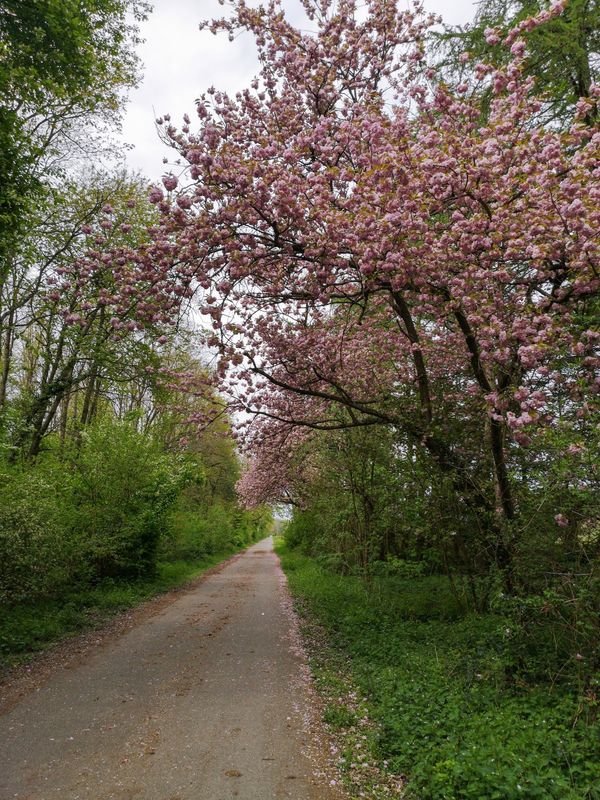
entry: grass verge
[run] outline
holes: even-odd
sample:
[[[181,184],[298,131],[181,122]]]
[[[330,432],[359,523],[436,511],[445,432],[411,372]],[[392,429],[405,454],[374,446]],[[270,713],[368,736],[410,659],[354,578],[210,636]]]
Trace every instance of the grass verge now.
[[[368,586],[357,577],[337,575],[279,542],[278,551],[300,613],[326,633],[325,645],[309,640],[307,645],[315,660],[317,687],[325,690],[327,704],[325,714],[330,727],[351,732],[342,762],[377,762],[381,770],[408,777],[403,796],[420,800],[600,800],[600,728],[593,705],[561,685],[516,686],[505,681],[502,617],[464,614],[442,578],[378,579]],[[356,722],[367,714],[375,728],[362,734]],[[362,711],[348,688],[353,683],[367,703]],[[356,796],[376,797],[363,787]],[[357,756],[356,740],[363,750]]]
[[[231,548],[191,561],[160,561],[154,577],[130,582],[107,580],[93,587],[75,587],[58,597],[10,607],[0,607],[0,674],[30,658],[34,654],[64,638],[102,625],[117,613],[130,609],[157,595],[183,585],[215,566],[242,548]]]

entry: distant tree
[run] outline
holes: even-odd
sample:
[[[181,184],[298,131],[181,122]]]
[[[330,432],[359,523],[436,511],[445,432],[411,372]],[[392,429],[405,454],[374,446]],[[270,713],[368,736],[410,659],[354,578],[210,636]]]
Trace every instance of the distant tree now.
[[[122,306],[119,312],[107,314],[104,303],[114,292],[109,251],[121,245],[141,244],[148,237],[147,229],[157,214],[146,200],[146,188],[142,180],[125,174],[93,176],[85,184],[65,183],[61,191],[51,192],[31,217],[32,228],[13,257],[0,294],[0,420],[7,415],[11,417],[13,458],[26,448],[31,456],[37,456],[42,440],[59,414],[66,415],[71,401],[77,406],[78,425],[85,426],[93,419],[103,383],[132,381],[145,373],[145,368],[153,363],[151,341],[160,336],[151,327],[142,334],[129,306]],[[72,275],[79,258],[91,248],[104,268],[91,279],[84,274]]]

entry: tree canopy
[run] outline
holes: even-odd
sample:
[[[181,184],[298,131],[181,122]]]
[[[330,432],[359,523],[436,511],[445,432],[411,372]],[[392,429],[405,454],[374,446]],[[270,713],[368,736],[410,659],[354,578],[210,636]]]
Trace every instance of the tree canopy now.
[[[0,6],[0,282],[8,254],[18,240],[17,232],[22,226],[33,199],[45,186],[44,167],[53,162],[51,156],[62,133],[90,118],[111,117],[118,124],[120,108],[125,90],[136,84],[139,74],[139,61],[135,49],[138,42],[137,24],[148,13],[149,5],[141,0],[91,0],[87,2],[55,0],[4,0]]]
[[[142,313],[151,320],[166,319],[196,285],[203,290],[202,310],[213,323],[208,343],[221,351],[220,374],[235,407],[265,420],[253,426],[248,442],[258,459],[279,459],[300,428],[328,430],[349,426],[389,425],[427,453],[468,509],[496,531],[500,566],[508,571],[519,533],[514,464],[540,430],[561,420],[582,434],[588,425],[597,385],[597,335],[590,316],[598,286],[598,133],[589,120],[598,89],[582,99],[566,132],[544,125],[538,116],[543,103],[528,72],[528,40],[523,36],[564,13],[562,2],[518,23],[505,37],[506,67],[477,63],[472,72],[491,94],[488,114],[481,116],[480,93],[463,82],[450,84],[427,62],[425,35],[430,21],[387,0],[372,2],[364,19],[351,1],[334,5],[303,3],[316,32],[295,29],[276,3],[255,9],[234,3],[232,17],[212,23],[213,32],[249,30],[255,37],[263,70],[250,88],[233,97],[213,90],[198,100],[199,130],[164,119],[165,133],[187,166],[179,177],[169,173],[149,195],[164,217],[153,242],[135,253],[119,252],[114,273],[125,297],[140,292]],[[95,271],[97,263],[89,257],[84,269]]]

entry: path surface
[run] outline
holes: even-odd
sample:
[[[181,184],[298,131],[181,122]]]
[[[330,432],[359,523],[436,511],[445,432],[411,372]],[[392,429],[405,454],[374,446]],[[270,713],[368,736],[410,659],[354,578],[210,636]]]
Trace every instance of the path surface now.
[[[157,613],[71,668],[58,670],[40,689],[29,694],[0,719],[0,800],[266,800],[273,798],[328,800],[333,797],[326,778],[319,777],[319,751],[308,728],[311,698],[304,676],[306,669],[294,643],[294,631],[279,563],[268,538],[244,553]]]

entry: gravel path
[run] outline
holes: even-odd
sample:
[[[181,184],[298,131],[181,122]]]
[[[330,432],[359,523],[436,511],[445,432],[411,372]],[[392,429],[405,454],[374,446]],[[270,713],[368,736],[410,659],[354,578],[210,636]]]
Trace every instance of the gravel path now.
[[[235,558],[149,617],[68,666],[57,669],[39,689],[30,692],[0,718],[0,800],[263,800],[289,797],[298,800],[331,800],[337,796],[325,775],[323,749],[311,725],[314,703],[281,569],[269,538]]]

